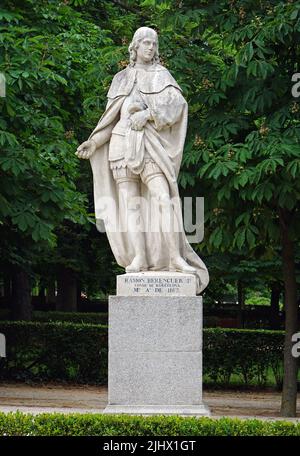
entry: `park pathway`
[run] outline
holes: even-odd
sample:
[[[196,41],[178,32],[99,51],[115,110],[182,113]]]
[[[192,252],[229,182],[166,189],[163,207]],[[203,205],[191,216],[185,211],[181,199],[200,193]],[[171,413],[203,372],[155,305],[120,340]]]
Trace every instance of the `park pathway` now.
[[[5,412],[13,412],[18,410],[24,412],[36,414],[46,412],[75,413],[101,413],[107,404],[107,387],[101,386],[75,386],[51,384],[39,385],[31,385],[16,383],[0,384],[0,411]],[[227,416],[243,418],[250,417],[255,417],[263,419],[279,419],[280,397],[280,393],[265,391],[258,392],[244,391],[219,391],[208,390],[204,392],[204,401],[210,407],[213,417]],[[300,396],[298,402],[298,417],[296,420],[300,422]]]

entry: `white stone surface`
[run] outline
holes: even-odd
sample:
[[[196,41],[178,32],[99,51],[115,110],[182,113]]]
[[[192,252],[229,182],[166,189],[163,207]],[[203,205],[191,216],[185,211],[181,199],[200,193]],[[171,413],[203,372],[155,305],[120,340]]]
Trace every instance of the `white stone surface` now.
[[[129,273],[117,276],[117,295],[120,296],[196,296],[196,276],[192,274],[187,274],[178,272],[160,271],[147,272]]]
[[[143,405],[139,406],[123,405],[109,405],[104,409],[103,414],[120,414],[141,415],[145,416],[152,415],[169,415],[192,416],[210,416],[210,409],[204,404],[192,406],[190,405],[175,406],[163,405]]]
[[[108,399],[110,405],[167,405],[171,406],[186,405],[202,405],[202,356],[201,352],[187,352],[171,351],[161,352],[157,351],[153,352],[116,352],[110,351],[109,356],[109,368]]]
[[[191,352],[199,352],[202,348],[202,297],[154,297],[129,297],[111,296],[109,308],[109,350],[115,352],[182,352],[186,353]],[[124,327],[126,322],[126,330]]]

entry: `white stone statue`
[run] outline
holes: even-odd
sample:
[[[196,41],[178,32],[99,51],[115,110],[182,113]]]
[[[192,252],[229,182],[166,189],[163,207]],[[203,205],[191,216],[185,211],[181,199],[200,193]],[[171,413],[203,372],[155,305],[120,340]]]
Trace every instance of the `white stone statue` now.
[[[181,208],[177,182],[182,157],[187,126],[188,106],[177,83],[167,69],[159,64],[158,41],[157,33],[151,28],[141,27],[135,33],[129,47],[130,59],[129,65],[114,76],[107,95],[108,101],[105,111],[88,140],[78,147],[76,154],[79,158],[90,160],[93,174],[95,211],[98,228],[102,219],[116,262],[129,272],[150,271],[176,271],[197,274],[197,294],[207,286],[209,279],[207,268],[189,244],[183,229]],[[149,209],[152,200],[160,207],[161,220],[173,220],[172,229],[163,229],[161,221],[159,229],[149,229]],[[116,211],[118,216],[118,229],[111,229],[111,221],[115,220]],[[135,204],[139,197],[142,202],[140,205]],[[137,230],[137,220],[140,226]],[[128,229],[121,229],[125,225]]]

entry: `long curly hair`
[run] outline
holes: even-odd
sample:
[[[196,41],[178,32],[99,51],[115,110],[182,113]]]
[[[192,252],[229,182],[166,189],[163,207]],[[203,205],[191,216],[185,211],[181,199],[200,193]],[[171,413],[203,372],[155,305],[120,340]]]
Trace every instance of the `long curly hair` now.
[[[132,67],[135,65],[137,57],[137,50],[140,44],[140,42],[145,36],[147,32],[147,31],[151,31],[155,33],[157,36],[156,31],[147,27],[142,27],[136,31],[130,44],[128,48],[129,54],[129,59],[130,61],[129,66]],[[157,43],[155,51],[155,53],[152,59],[152,63],[160,63],[158,47],[158,39],[156,39],[156,43]]]

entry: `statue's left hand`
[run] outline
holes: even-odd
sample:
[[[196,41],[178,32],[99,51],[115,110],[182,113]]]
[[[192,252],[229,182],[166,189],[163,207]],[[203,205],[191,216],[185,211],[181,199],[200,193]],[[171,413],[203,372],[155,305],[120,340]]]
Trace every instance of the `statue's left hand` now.
[[[131,115],[130,119],[131,121],[131,129],[134,130],[142,130],[145,125],[150,118],[150,113],[148,109],[140,111],[139,111]]]

